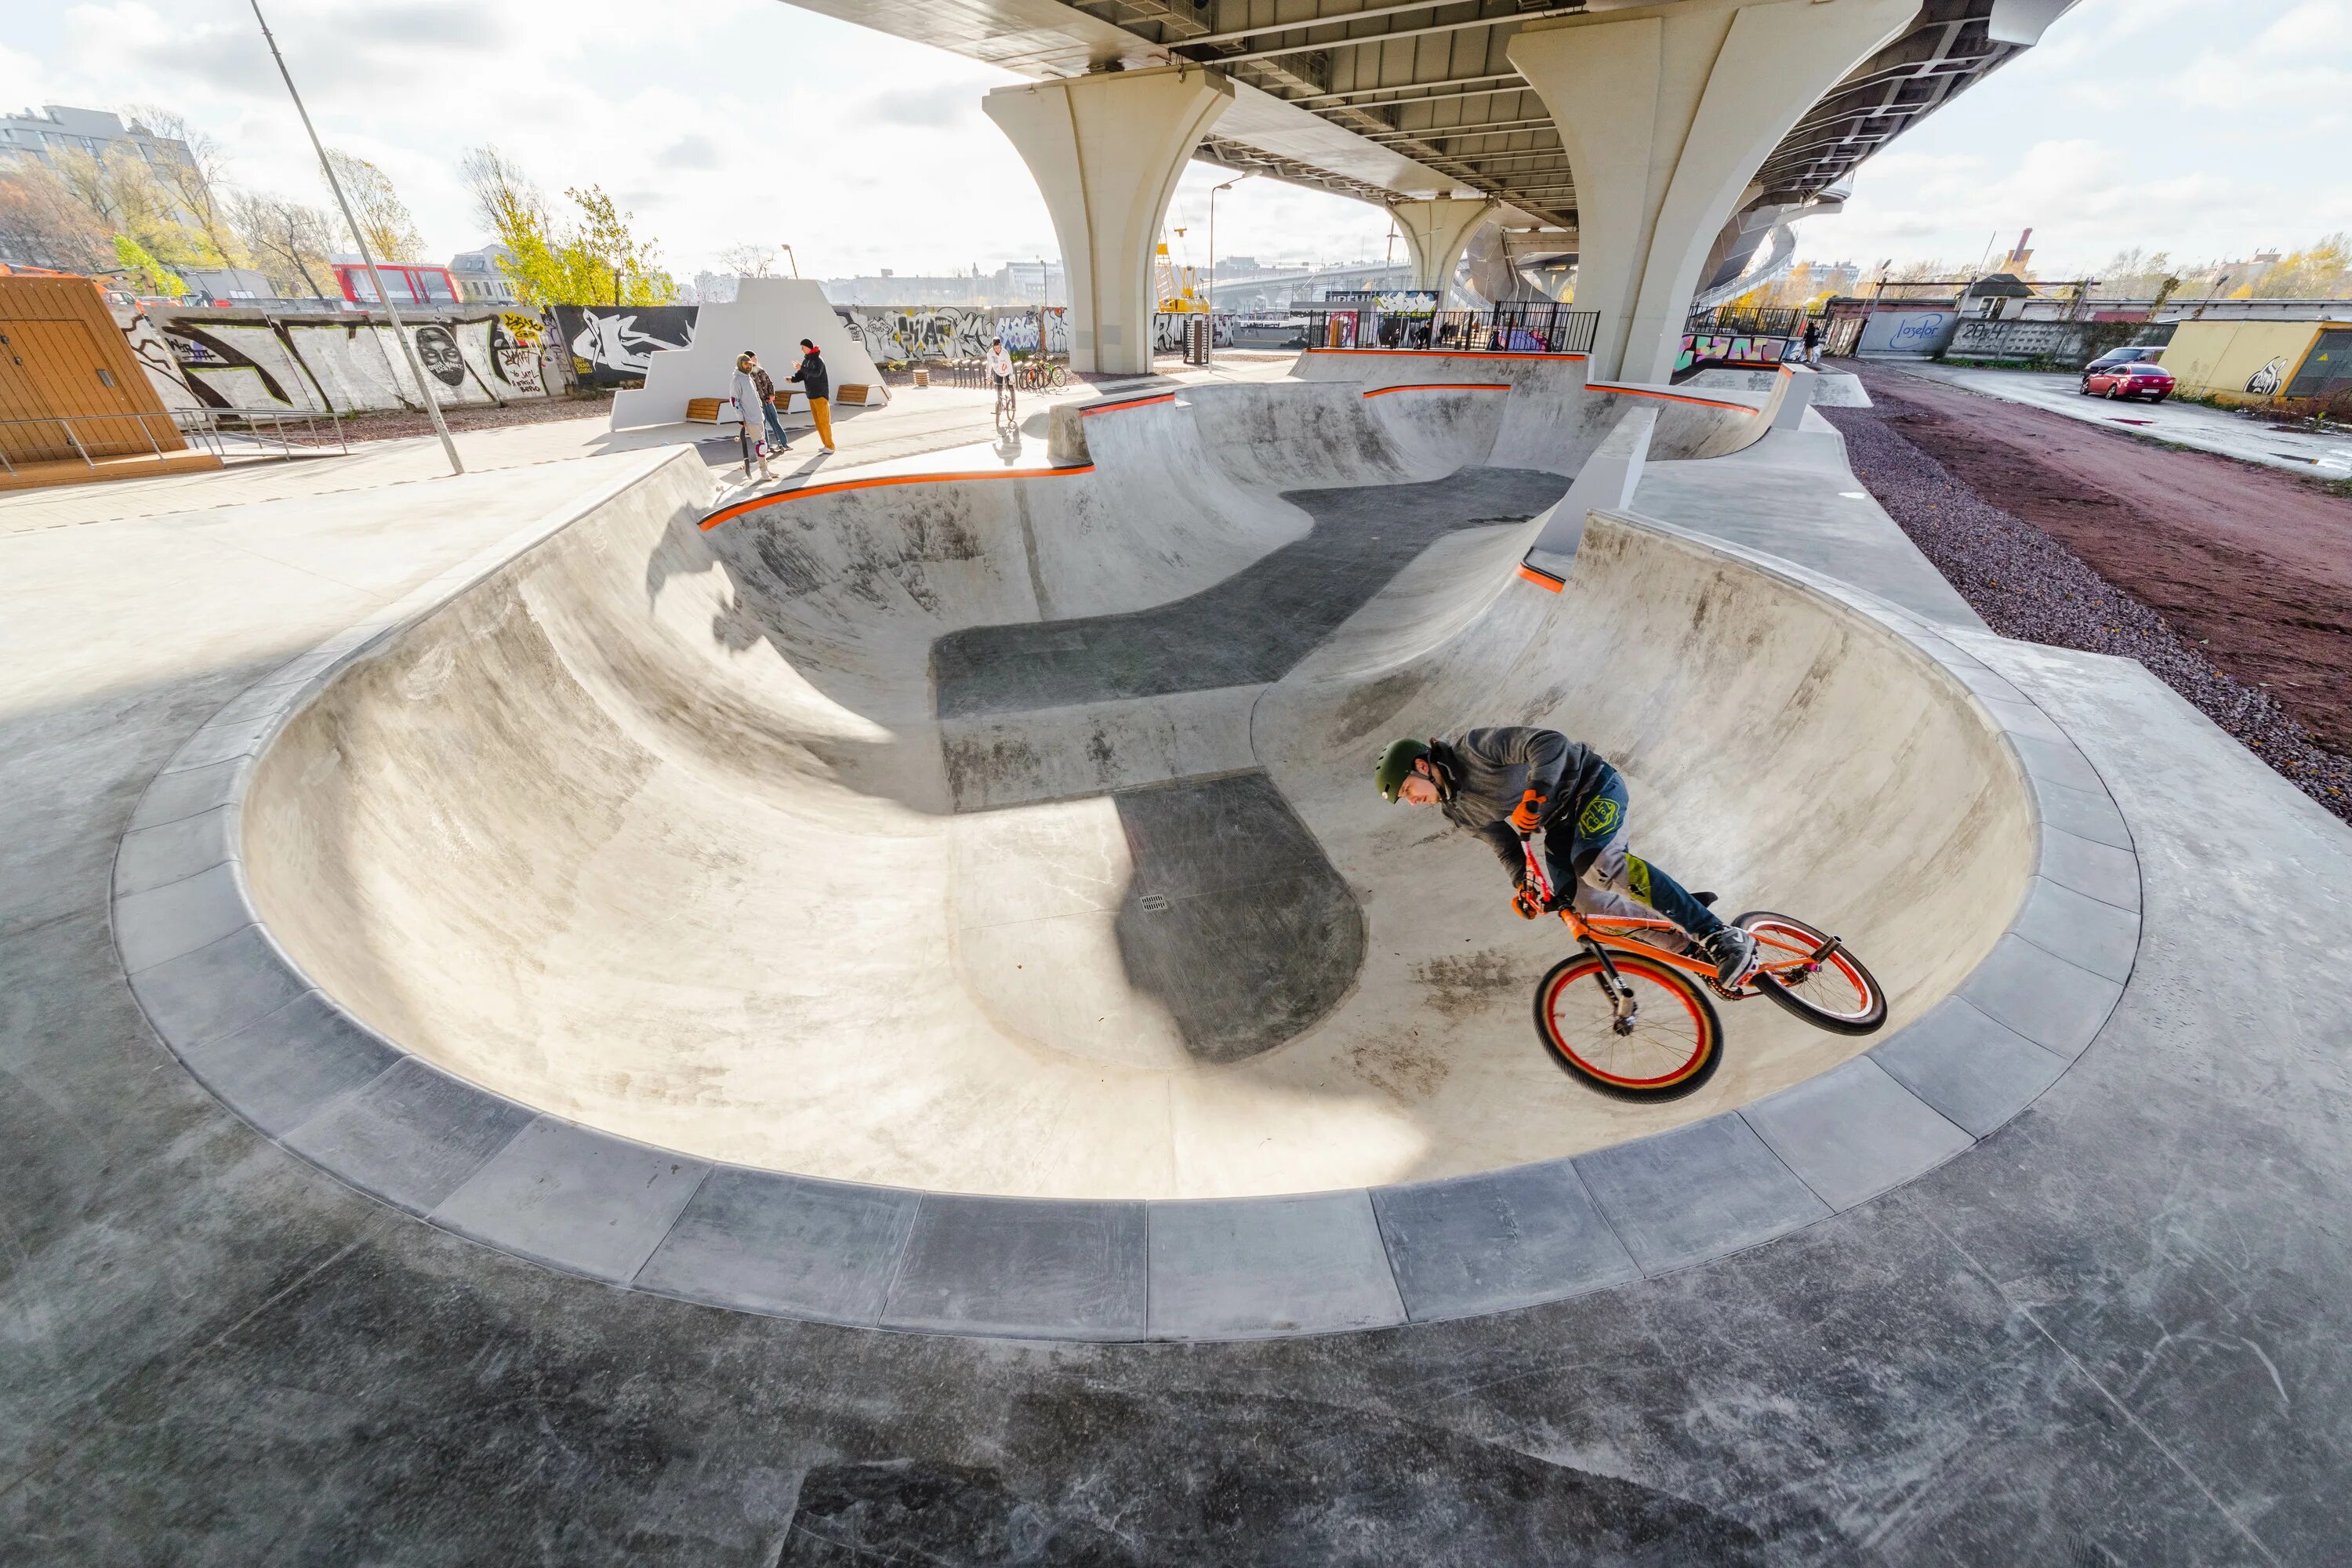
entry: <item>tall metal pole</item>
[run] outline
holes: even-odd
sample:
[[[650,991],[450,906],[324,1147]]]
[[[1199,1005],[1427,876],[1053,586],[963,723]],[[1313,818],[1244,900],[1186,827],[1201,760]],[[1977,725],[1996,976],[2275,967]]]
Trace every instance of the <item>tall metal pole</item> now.
[[[1209,198],[1209,279],[1207,296],[1209,320],[1208,326],[1208,341],[1204,350],[1204,365],[1213,363],[1213,353],[1216,279],[1215,198],[1218,194],[1252,176],[1245,174],[1212,188]]]
[[[325,176],[353,236],[374,291],[384,307],[394,333],[399,341],[434,427],[446,454],[453,474],[463,474],[465,469],[414,345],[407,335],[391,295],[384,285],[363,233],[291,79],[289,70],[256,0],[250,0],[252,9],[319,159]]]

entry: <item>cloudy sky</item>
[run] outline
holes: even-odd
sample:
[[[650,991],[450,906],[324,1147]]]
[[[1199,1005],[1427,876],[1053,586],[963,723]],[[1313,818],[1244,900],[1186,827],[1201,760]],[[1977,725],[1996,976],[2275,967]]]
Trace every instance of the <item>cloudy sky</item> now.
[[[1051,224],[1021,162],[977,105],[1007,75],[769,0],[704,0],[678,9],[609,0],[278,0],[271,19],[327,141],[374,161],[393,174],[436,254],[483,242],[457,176],[464,150],[494,142],[549,188],[599,182],[658,239],[672,270],[689,276],[731,245],[792,243],[804,275],[939,272],[1055,253]],[[1979,86],[1864,168],[1847,212],[1805,225],[1800,254],[1826,258],[1969,260],[2032,225],[2040,270],[2091,268],[2130,244],[2190,258],[2237,256],[2352,226],[2352,0],[2084,0],[2036,51]],[[0,105],[172,106],[220,138],[237,183],[320,199],[315,170],[243,0],[178,0],[167,8],[127,2],[18,5],[0,51]],[[1349,260],[1385,250],[1385,216],[1364,205],[1253,180],[1218,199],[1219,252],[1285,260]],[[1171,217],[1203,258],[1207,189],[1228,175],[1193,164]]]

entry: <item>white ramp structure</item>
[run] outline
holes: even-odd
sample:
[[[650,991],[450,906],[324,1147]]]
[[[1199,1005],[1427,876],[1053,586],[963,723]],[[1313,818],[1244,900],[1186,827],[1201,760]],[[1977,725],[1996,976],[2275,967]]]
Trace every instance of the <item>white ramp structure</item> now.
[[[801,356],[800,339],[808,338],[819,346],[827,363],[835,400],[845,385],[871,387],[870,401],[887,401],[878,368],[833,309],[816,281],[791,279],[743,278],[735,301],[701,306],[692,345],[652,353],[643,388],[620,391],[614,399],[612,429],[681,422],[690,399],[730,396],[736,357],[746,349],[755,352],[782,391]],[[735,410],[722,406],[722,422],[734,423]]]

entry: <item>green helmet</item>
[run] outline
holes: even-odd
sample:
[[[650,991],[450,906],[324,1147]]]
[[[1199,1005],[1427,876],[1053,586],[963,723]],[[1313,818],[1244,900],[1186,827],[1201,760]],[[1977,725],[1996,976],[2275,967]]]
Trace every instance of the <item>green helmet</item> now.
[[[1376,765],[1375,783],[1381,794],[1391,803],[1398,801],[1400,789],[1406,779],[1413,773],[1415,763],[1430,753],[1430,746],[1424,741],[1410,738],[1401,738],[1391,742],[1381,753]]]

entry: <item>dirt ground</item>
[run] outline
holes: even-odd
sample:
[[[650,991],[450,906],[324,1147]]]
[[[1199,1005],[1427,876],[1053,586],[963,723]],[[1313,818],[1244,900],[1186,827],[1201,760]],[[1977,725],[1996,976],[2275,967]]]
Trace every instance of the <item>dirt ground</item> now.
[[[464,405],[443,409],[445,421],[453,433],[572,419],[609,419],[611,408],[610,392],[577,398],[526,398],[500,406]],[[420,409],[360,414],[343,420],[340,434],[352,442],[431,435],[434,428],[425,412]],[[338,437],[327,421],[321,421],[320,437],[331,446]],[[288,434],[298,445],[305,439],[300,432],[289,427]]]
[[[2114,584],[2150,606],[2185,637],[2196,640],[2221,670],[2271,694],[2320,742],[2337,753],[2352,753],[2352,500],[2315,483],[2216,456],[2179,450],[1859,361],[1853,362],[1885,422],[1992,506],[2046,532]]]

